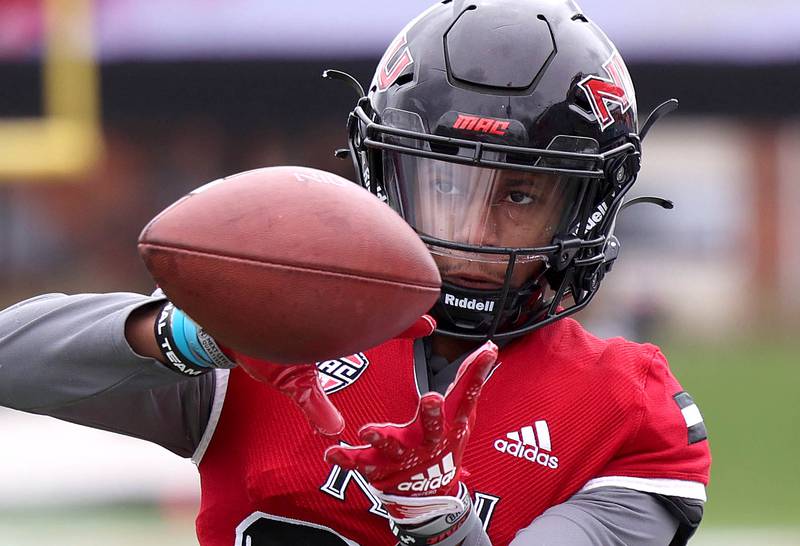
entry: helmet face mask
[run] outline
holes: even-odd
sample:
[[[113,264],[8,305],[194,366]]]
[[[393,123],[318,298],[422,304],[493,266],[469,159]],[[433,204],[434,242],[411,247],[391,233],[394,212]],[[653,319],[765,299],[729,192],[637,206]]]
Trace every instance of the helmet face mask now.
[[[617,214],[639,171],[640,150],[634,90],[623,62],[604,34],[580,14],[574,2],[511,0],[501,3],[480,0],[471,2],[443,2],[432,7],[404,29],[385,53],[367,96],[361,98],[348,123],[350,153],[362,184],[387,202],[416,230],[433,254],[443,278],[442,296],[433,311],[441,334],[472,340],[513,338],[582,309],[591,301],[620,246],[612,232]],[[488,40],[485,49],[473,41]]]

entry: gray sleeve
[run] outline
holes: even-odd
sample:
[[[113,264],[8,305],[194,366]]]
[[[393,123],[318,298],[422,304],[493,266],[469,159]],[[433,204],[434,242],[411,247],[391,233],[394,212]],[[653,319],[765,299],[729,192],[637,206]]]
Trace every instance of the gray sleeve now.
[[[197,378],[184,378],[152,359],[139,356],[131,349],[124,335],[125,322],[132,311],[146,305],[156,305],[165,299],[128,293],[73,295],[47,294],[19,303],[0,312],[0,405],[28,412],[52,416],[68,421],[124,434],[154,442],[184,457],[190,457],[199,443],[209,418],[214,391],[214,374],[206,374]]]
[[[603,487],[576,494],[563,503],[550,508],[532,522],[530,526],[519,531],[510,546],[588,546],[592,545],[613,546],[668,546],[678,531],[679,521],[657,498],[648,493],[617,487]]]
[[[470,528],[467,535],[463,541],[457,546],[493,546],[486,532],[483,527],[483,525],[474,509],[470,515],[470,519],[464,524]]]

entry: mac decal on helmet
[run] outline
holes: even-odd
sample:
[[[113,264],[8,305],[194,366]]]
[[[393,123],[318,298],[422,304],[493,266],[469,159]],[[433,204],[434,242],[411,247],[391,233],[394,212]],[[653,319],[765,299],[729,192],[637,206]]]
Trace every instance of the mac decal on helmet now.
[[[446,0],[432,6],[403,29],[384,54],[367,94],[352,77],[333,70],[324,75],[348,80],[362,96],[348,121],[349,149],[339,153],[352,157],[360,183],[389,203],[414,228],[436,258],[444,281],[440,300],[432,311],[438,322],[438,333],[465,339],[502,339],[518,336],[580,310],[591,301],[618,254],[620,243],[614,235],[616,216],[629,203],[648,201],[671,209],[671,202],[652,197],[623,202],[640,169],[641,142],[654,120],[678,106],[675,99],[662,104],[639,130],[635,92],[628,71],[616,48],[572,0]],[[470,269],[503,269],[500,283],[470,282],[456,273]]]

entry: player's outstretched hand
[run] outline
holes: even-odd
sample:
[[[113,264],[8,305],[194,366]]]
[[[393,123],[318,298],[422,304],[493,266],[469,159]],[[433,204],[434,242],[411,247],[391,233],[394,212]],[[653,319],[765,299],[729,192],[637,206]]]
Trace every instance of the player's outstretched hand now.
[[[464,360],[454,381],[443,396],[434,392],[423,395],[420,399],[416,414],[410,422],[403,424],[367,424],[359,431],[359,438],[366,445],[354,446],[335,446],[328,448],[325,454],[326,461],[344,468],[357,470],[367,479],[394,520],[402,524],[414,524],[445,514],[465,511],[464,503],[458,496],[462,457],[474,419],[477,402],[484,382],[497,358],[498,348],[493,342],[488,341]]]
[[[254,378],[271,386],[290,398],[301,410],[311,425],[320,433],[327,436],[337,436],[343,431],[345,424],[339,411],[330,400],[322,388],[318,378],[316,364],[286,365],[280,365],[256,359],[235,353],[235,360],[246,372]]]
[[[316,364],[280,365],[256,359],[231,351],[237,363],[254,378],[270,385],[289,397],[300,409],[314,428],[325,436],[337,436],[343,431],[345,424],[341,414],[330,400],[319,382]],[[430,335],[435,328],[436,322],[430,317],[424,314],[411,327],[399,335],[398,338],[414,338]]]

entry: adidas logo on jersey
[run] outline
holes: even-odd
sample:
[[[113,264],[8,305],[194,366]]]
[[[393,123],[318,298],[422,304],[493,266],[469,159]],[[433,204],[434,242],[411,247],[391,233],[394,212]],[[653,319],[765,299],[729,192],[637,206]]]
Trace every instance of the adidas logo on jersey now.
[[[447,453],[440,464],[435,464],[428,468],[426,472],[413,475],[409,482],[402,482],[398,487],[399,491],[425,492],[435,490],[447,485],[452,481],[455,475],[455,468],[452,453]]]
[[[494,442],[494,446],[497,451],[530,461],[551,469],[558,469],[558,458],[550,453],[551,445],[549,431],[546,421],[542,420],[535,422],[534,426],[526,426],[518,431],[508,433],[505,439],[499,439]]]

